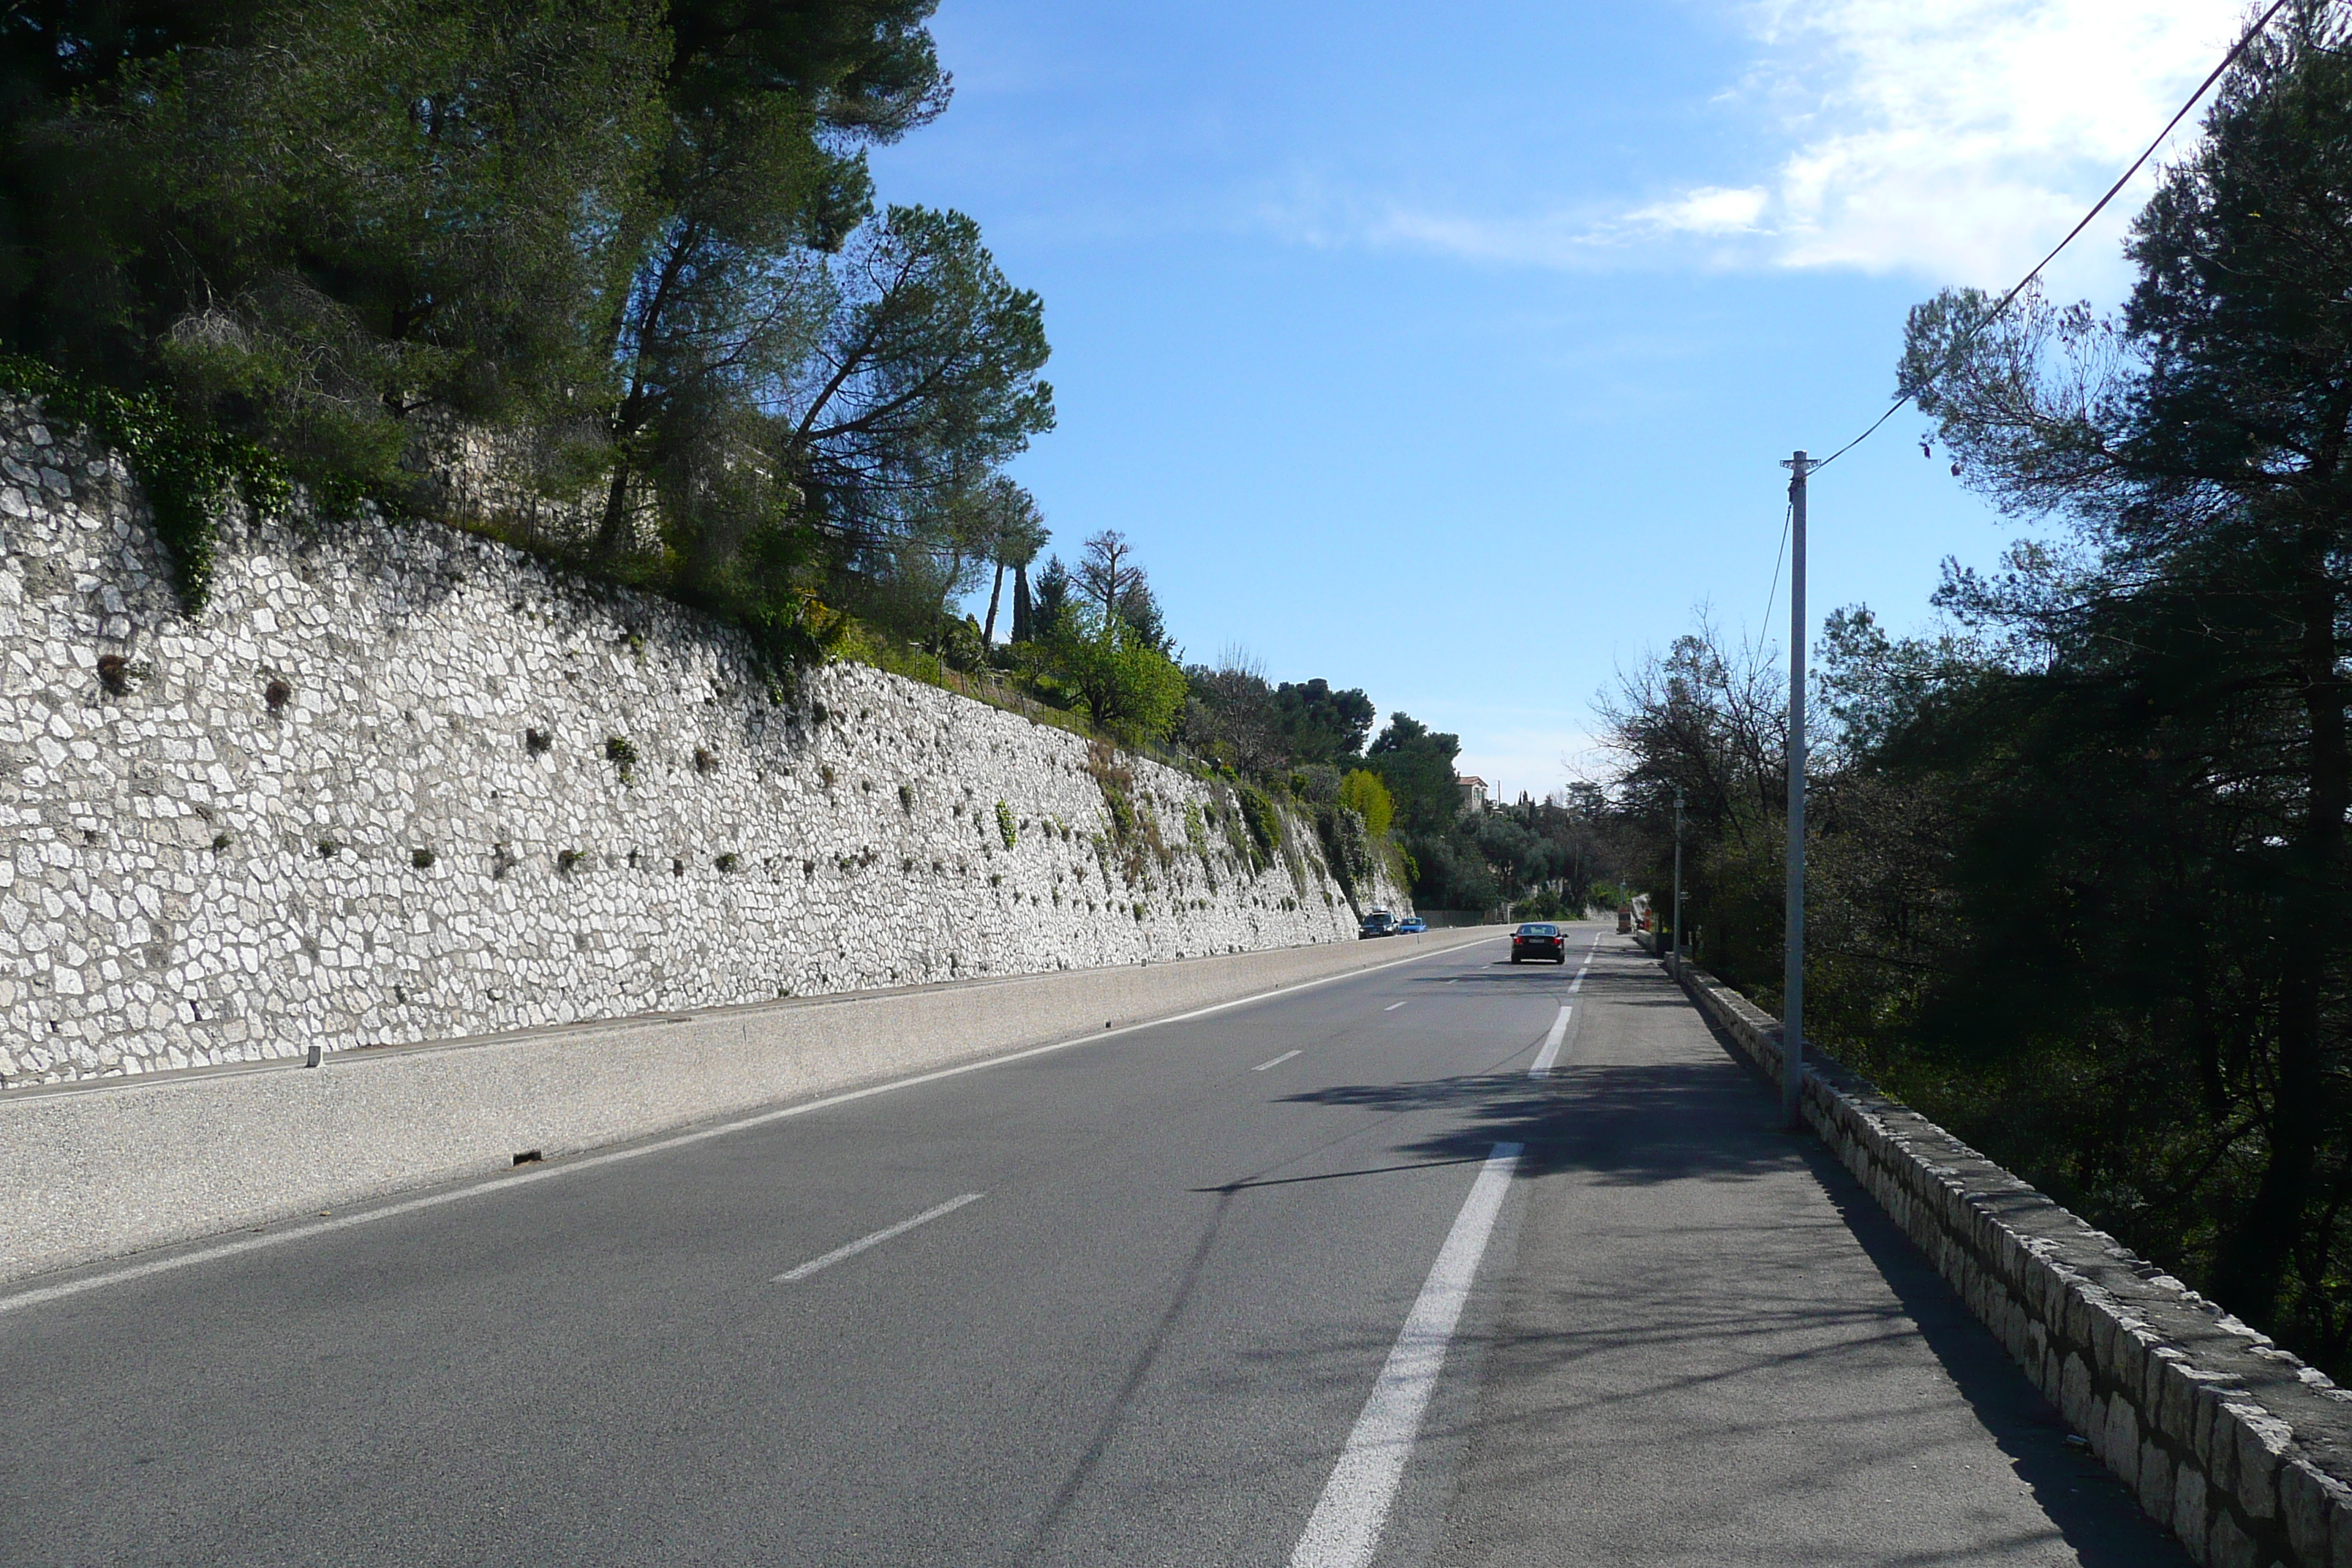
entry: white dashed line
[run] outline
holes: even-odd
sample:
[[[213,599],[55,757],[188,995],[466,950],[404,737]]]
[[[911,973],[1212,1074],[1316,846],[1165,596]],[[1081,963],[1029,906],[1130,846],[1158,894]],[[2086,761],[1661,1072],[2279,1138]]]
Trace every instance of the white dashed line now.
[[[794,1282],[905,1233],[928,1222],[943,1216],[982,1197],[984,1194],[971,1193],[961,1195],[914,1216],[862,1237],[774,1277],[773,1283]]]
[[[1383,1008],[1384,1012],[1397,1010],[1407,1004],[1402,1001],[1388,1005]]]
[[[1182,1013],[940,1068],[768,1110],[623,1148],[529,1168],[523,1172],[432,1193],[359,1213],[228,1241],[82,1278],[0,1296],[3,1313],[263,1248],[272,1247],[446,1205],[504,1193],[518,1187],[635,1160],[866,1099],[1213,1015],[1459,951],[1476,943],[1469,942],[1287,985]]]
[[[1284,1053],[1270,1060],[1255,1067],[1251,1070],[1262,1072],[1268,1070],[1301,1054],[1300,1050],[1295,1049]]]

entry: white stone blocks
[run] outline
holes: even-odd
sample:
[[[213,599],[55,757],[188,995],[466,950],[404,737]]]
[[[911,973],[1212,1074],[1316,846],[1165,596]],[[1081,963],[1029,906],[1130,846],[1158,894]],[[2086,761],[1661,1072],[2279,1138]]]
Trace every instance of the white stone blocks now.
[[[152,531],[127,489],[76,511],[33,498],[0,537],[0,602],[9,605],[0,737],[19,786],[0,810],[0,925],[29,967],[0,947],[0,1072],[8,1083],[82,1077],[101,1064],[79,1041],[103,1037],[121,1072],[518,1026],[944,978],[1114,964],[1354,938],[1354,918],[1303,822],[1281,854],[1259,860],[1217,785],[1134,758],[1117,764],[1169,853],[1118,841],[1084,742],[1064,731],[866,668],[818,671],[792,704],[770,704],[766,679],[731,634],[670,604],[572,589],[503,546],[425,528],[226,529],[214,605],[199,618],[180,616]],[[64,473],[105,461],[39,458],[20,414],[0,410],[0,461]],[[1012,852],[992,842],[993,801],[1070,832],[1024,832]],[[102,691],[94,669],[106,651],[142,669],[126,694]],[[153,1006],[131,1005],[117,978],[135,971],[165,986]],[[628,784],[604,755],[607,737],[628,737],[641,758]],[[1184,842],[1187,807],[1215,814],[1201,854]],[[1397,889],[1375,884],[1361,901],[1403,905]],[[526,729],[554,737],[544,752],[525,748]],[[264,700],[273,679],[289,688],[275,711]],[[123,929],[134,900],[151,929]]]

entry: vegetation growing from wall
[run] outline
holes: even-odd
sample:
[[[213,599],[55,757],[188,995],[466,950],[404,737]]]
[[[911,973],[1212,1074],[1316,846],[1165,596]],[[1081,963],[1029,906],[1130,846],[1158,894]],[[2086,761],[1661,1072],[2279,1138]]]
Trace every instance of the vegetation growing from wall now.
[[[277,512],[291,497],[285,465],[258,443],[190,415],[152,391],[127,394],[110,387],[82,384],[33,359],[0,354],[0,388],[38,398],[47,417],[78,424],[124,456],[148,497],[158,532],[170,551],[176,587],[186,608],[200,609],[210,592],[215,552],[213,518],[232,501],[260,514]]]
[[[852,616],[899,638],[925,637],[1018,495],[995,471],[1054,421],[1040,300],[1005,279],[964,215],[873,204],[865,150],[919,128],[946,107],[947,87],[925,25],[931,0],[837,0],[748,10],[707,0],[241,1],[162,7],[26,0],[0,29],[0,348],[17,357],[7,379],[121,447],[150,487],[192,603],[202,594],[208,515],[231,484],[268,504],[291,481],[338,512],[364,498],[493,532],[601,577],[672,594],[739,620],[781,658],[824,657]]]
[[[1003,468],[1055,420],[1041,300],[1006,277],[966,214],[877,203],[866,158],[946,110],[950,89],[927,26],[933,0],[834,0],[748,8],[714,0],[237,0],[182,6],[24,0],[0,30],[0,382],[120,449],[148,492],[192,610],[210,580],[213,521],[229,505],[346,519],[405,514],[488,533],[593,582],[666,594],[740,626],[768,662],[771,695],[788,703],[805,666],[856,658],[1068,728],[1281,792],[1293,768],[1342,774],[1377,864],[1390,854],[1376,772],[1360,766],[1376,712],[1362,690],[1185,666],[1134,543],[1109,529],[1032,573],[1051,537],[1036,503]],[[1254,828],[1255,858],[1297,862],[1298,845]],[[985,620],[960,608],[985,587]]]

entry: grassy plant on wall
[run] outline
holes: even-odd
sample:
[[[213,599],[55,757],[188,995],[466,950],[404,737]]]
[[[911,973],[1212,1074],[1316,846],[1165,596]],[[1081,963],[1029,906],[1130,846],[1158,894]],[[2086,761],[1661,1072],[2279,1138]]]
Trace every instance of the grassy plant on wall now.
[[[1282,830],[1276,808],[1270,799],[1255,787],[1244,784],[1237,789],[1241,816],[1255,850],[1255,860],[1260,864],[1270,862],[1282,845]]]
[[[1016,846],[1018,837],[1014,816],[1008,804],[1000,798],[995,805],[995,811],[997,825],[1004,847],[1009,850]]]

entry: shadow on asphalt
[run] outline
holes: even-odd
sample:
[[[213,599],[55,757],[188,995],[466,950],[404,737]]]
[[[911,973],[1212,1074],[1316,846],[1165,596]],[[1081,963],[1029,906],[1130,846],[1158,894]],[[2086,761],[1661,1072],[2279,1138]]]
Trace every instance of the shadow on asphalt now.
[[[1403,1083],[1335,1086],[1285,1097],[1290,1101],[1412,1114],[1444,1110],[1457,1113],[1445,1129],[1397,1146],[1406,1163],[1388,1168],[1464,1163],[1487,1158],[1496,1142],[1514,1142],[1525,1146],[1518,1171],[1526,1178],[1573,1168],[1626,1183],[1652,1183],[1703,1177],[1733,1179],[1787,1168],[1789,1150],[1774,1142],[1759,1147],[1712,1134],[1704,1100],[1721,1100],[1725,1091],[1697,1087],[1685,1067],[1568,1067],[1537,1079],[1524,1069]],[[1562,1115],[1572,1100],[1577,1113],[1571,1121]]]
[[[1780,1131],[1773,1086],[1720,1031],[1709,1030],[1737,1074],[1705,1064],[1567,1066],[1538,1080],[1520,1069],[1399,1084],[1342,1085],[1290,1095],[1288,1100],[1411,1115],[1451,1110],[1445,1129],[1391,1144],[1393,1156],[1349,1170],[1202,1188],[1225,1198],[1250,1188],[1378,1176],[1427,1167],[1483,1163],[1501,1141],[1522,1143],[1521,1181],[1570,1171],[1612,1185],[1748,1181],[1804,1165],[1830,1200],[1836,1220],[1779,1226],[1764,1237],[1747,1226],[1726,1227],[1705,1257],[1742,1256],[1736,1287],[1713,1264],[1666,1265],[1656,1257],[1638,1278],[1622,1280],[1616,1298],[1656,1300],[1655,1314],[1617,1312],[1606,1336],[1570,1329],[1525,1334],[1500,1331],[1486,1344],[1494,1376],[1558,1379],[1563,1367],[1596,1356],[1610,1364],[1614,1391],[1571,1373],[1578,1409],[1707,1396],[1708,1386],[1770,1365],[1861,1353],[1917,1335],[2078,1562],[2089,1568],[2143,1568],[2188,1561],[2105,1468],[2066,1444],[2063,1422],[1917,1249],[1826,1148],[1812,1137]],[[1823,1295],[1814,1264],[1839,1229],[1853,1237],[1894,1297],[1843,1300]],[[1639,971],[1590,974],[1584,994],[1620,1006],[1691,1009],[1685,998]],[[1627,1332],[1627,1318],[1654,1321],[1643,1374],[1624,1384],[1623,1357],[1641,1352],[1645,1331]],[[1773,1421],[1803,1442],[1804,1412],[1783,1409]],[[1505,964],[1463,983],[1518,981]],[[1556,1407],[1526,1415],[1538,1428],[1570,1415]],[[1537,1317],[1573,1324],[1587,1314],[1568,1309]],[[1886,1411],[1890,1432],[1902,1431],[1900,1412]],[[1945,1561],[1933,1547],[1915,1561]],[[1703,1225],[1677,1227],[1685,1241]]]

